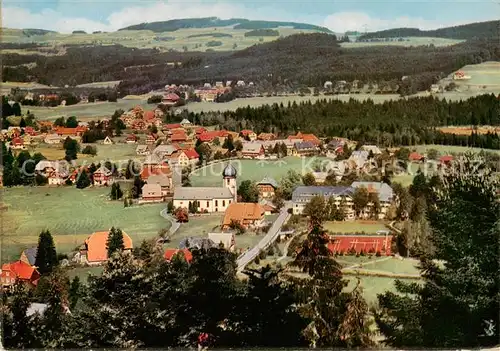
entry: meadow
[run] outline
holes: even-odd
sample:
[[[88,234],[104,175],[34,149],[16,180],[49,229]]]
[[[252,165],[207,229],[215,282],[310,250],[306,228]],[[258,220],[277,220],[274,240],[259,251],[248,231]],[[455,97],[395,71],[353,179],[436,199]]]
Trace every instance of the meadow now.
[[[160,216],[160,211],[165,208],[165,204],[153,204],[124,208],[122,201],[108,201],[109,188],[89,188],[81,190],[71,187],[17,187],[4,189],[2,201],[7,208],[2,210],[2,262],[18,258],[22,250],[32,246],[36,246],[39,233],[46,229],[50,230],[54,238],[58,252],[69,252],[83,243],[86,238],[95,231],[106,230],[113,226],[121,228],[132,238],[134,245],[138,245],[142,240],[156,236],[161,228],[170,228],[170,223]]]
[[[306,173],[312,171],[313,159],[326,160],[326,158],[318,157],[305,157],[303,158],[290,156],[281,159],[271,160],[233,160],[229,162],[237,169],[237,180],[238,184],[245,180],[250,180],[258,182],[267,176],[273,178],[277,181],[286,174],[289,170],[293,170],[299,173]],[[222,186],[222,172],[227,163],[222,161],[220,163],[212,164],[194,171],[190,174],[190,179],[192,186]]]
[[[494,150],[478,148],[468,147],[464,146],[442,145],[434,145],[422,145],[414,146],[410,147],[411,150],[415,149],[418,153],[424,153],[431,149],[435,149],[439,152],[441,156],[451,153],[460,153],[471,152],[478,153],[482,151],[495,153],[500,155],[500,150]]]
[[[374,234],[380,230],[388,230],[388,229],[383,222],[371,221],[357,220],[355,221],[344,221],[340,222],[330,221],[325,222],[323,226],[326,230],[332,233],[357,233],[364,232],[368,234]]]

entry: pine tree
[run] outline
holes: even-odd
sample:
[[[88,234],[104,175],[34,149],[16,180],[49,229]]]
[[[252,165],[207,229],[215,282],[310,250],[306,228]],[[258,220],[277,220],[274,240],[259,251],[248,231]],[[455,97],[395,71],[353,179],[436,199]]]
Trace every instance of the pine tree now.
[[[27,310],[31,303],[30,300],[30,294],[25,284],[21,282],[17,282],[14,286],[12,298],[7,304],[3,304],[8,308],[2,308],[2,343],[5,348],[21,348],[34,347],[34,343],[35,337],[31,318],[27,316]],[[7,297],[4,293],[3,296]]]
[[[58,264],[57,255],[53,239],[51,233],[47,230],[41,232],[39,236],[36,259],[35,260],[35,265],[40,273],[41,275],[46,274],[51,272]]]
[[[78,176],[77,179],[76,184],[76,188],[81,189],[83,189],[91,185],[91,181],[88,174],[84,169]]]
[[[120,187],[119,183],[116,183],[116,182],[112,184],[110,195],[111,200],[117,200],[123,197],[123,193]]]
[[[475,158],[468,157],[460,163],[460,169],[453,169],[444,177],[441,187],[436,193],[436,199],[428,209],[428,216],[433,235],[429,236],[433,248],[432,252],[426,252],[421,258],[421,273],[424,285],[397,282],[396,287],[399,294],[387,293],[378,296],[381,312],[376,315],[376,320],[380,330],[386,338],[386,343],[394,347],[447,348],[468,348],[485,347],[497,345],[500,335],[500,318],[498,312],[500,301],[500,269],[498,260],[500,207],[497,192],[500,184],[488,167],[483,162],[478,171]],[[416,186],[413,193],[419,193]]]
[[[106,243],[108,258],[112,257],[113,253],[117,252],[118,251],[122,251],[125,249],[123,235],[122,231],[118,228],[116,228],[112,227],[108,235],[107,243]]]

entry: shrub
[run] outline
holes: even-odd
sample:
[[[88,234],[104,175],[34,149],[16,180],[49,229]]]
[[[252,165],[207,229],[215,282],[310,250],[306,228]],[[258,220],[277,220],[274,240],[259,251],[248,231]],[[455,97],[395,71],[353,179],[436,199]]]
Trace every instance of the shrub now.
[[[267,256],[265,251],[260,251],[259,256],[257,256],[261,259],[265,259]]]
[[[361,250],[359,254],[361,256],[365,256],[366,255],[364,250]]]
[[[88,145],[82,150],[82,154],[86,154],[93,155],[93,156],[97,155],[97,150],[95,146]]]
[[[355,251],[354,247],[352,247],[347,251],[347,255],[356,255],[356,249]]]
[[[275,253],[273,248],[272,246],[268,248],[267,254],[270,256],[274,256]]]

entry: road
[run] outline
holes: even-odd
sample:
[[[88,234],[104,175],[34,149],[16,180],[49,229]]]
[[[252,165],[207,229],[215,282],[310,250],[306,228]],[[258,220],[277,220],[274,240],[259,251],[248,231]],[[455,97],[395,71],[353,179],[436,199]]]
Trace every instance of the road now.
[[[180,223],[173,217],[167,212],[167,208],[166,208],[160,212],[160,215],[167,220],[171,222],[171,226],[169,230],[170,235],[174,234],[179,228],[180,227]]]
[[[281,228],[285,222],[289,219],[290,215],[288,212],[288,209],[292,208],[292,203],[287,201],[281,210],[279,215],[267,233],[256,246],[242,254],[237,260],[238,272],[242,272],[246,265],[247,265],[255,259],[261,250],[267,249],[269,245],[275,241],[279,233]]]

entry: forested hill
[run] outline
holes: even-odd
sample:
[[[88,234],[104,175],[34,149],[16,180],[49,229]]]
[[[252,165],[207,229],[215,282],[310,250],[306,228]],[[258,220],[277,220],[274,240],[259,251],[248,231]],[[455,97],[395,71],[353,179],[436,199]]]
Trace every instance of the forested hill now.
[[[467,40],[477,38],[500,38],[500,21],[488,21],[486,22],[480,22],[457,26],[442,28],[434,30],[423,31],[417,28],[398,28],[374,32],[365,34],[359,37],[359,40],[364,40],[378,38],[410,37],[437,37],[442,38]]]
[[[198,18],[176,19],[172,20],[138,24],[119,29],[120,30],[150,30],[154,32],[167,32],[185,28],[206,28],[232,26],[236,29],[272,29],[284,26],[291,27],[295,29],[312,30],[327,33],[332,33],[328,28],[304,23],[272,21],[265,21],[251,20],[239,18],[234,18],[225,20],[215,17],[208,17],[206,18]]]

